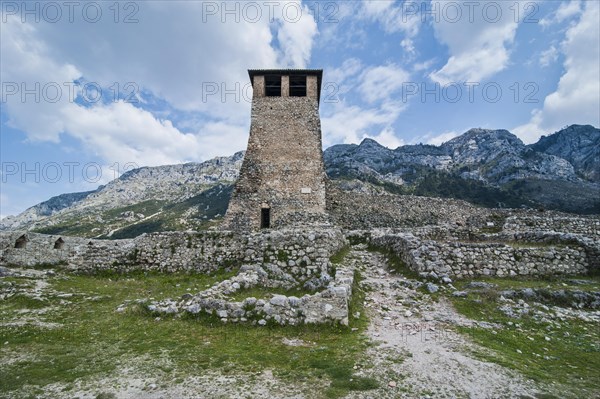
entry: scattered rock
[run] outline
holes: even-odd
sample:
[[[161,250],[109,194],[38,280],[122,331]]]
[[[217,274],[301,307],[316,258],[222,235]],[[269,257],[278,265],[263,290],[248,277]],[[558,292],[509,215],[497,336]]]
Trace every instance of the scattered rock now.
[[[286,296],[282,295],[277,295],[277,294],[273,296],[270,301],[271,304],[277,306],[284,306],[287,304],[288,300]]]
[[[465,288],[470,289],[489,289],[497,287],[497,285],[495,284],[490,283],[473,281],[473,282],[468,283],[465,287]]]
[[[439,287],[435,284],[431,283],[427,283],[426,286],[427,291],[430,293],[434,293],[438,291],[439,289]]]

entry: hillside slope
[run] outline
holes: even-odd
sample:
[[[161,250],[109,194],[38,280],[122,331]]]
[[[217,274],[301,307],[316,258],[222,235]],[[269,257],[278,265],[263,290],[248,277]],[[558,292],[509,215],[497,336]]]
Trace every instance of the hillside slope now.
[[[344,221],[344,209],[367,202],[363,197],[373,196],[372,206],[384,207],[384,202],[397,203],[398,209],[407,209],[407,204],[427,208],[418,200],[392,196],[407,195],[425,197],[452,198],[483,207],[542,208],[578,213],[600,213],[600,130],[591,126],[572,125],[529,146],[524,145],[516,136],[505,130],[472,129],[440,146],[424,145],[407,145],[391,150],[368,138],[359,144],[334,145],[324,151],[325,166],[329,176],[335,183],[329,197],[329,205],[335,220]],[[145,232],[169,230],[203,229],[215,224],[224,214],[245,153],[239,152],[229,157],[220,157],[204,162],[141,168],[130,171],[94,191],[59,195],[32,207],[17,216],[8,217],[0,221],[0,230],[27,229],[45,233],[79,235],[88,237],[115,238],[132,237]],[[377,214],[383,224],[395,212],[373,209],[370,205],[364,209],[365,214]],[[415,220],[440,220],[444,216],[433,209],[429,214],[413,214]],[[455,210],[462,206],[474,214],[476,208],[459,201],[455,203]],[[440,202],[430,201],[433,207]],[[381,194],[387,194],[381,202]]]

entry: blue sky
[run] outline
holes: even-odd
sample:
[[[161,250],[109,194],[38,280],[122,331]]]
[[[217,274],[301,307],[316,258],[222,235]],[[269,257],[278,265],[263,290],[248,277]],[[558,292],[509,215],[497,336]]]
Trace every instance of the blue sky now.
[[[15,214],[56,194],[94,189],[133,167],[203,161],[215,156],[229,155],[246,147],[250,116],[247,68],[320,68],[324,70],[321,116],[324,148],[337,143],[358,143],[368,136],[391,148],[412,143],[439,144],[473,127],[509,129],[527,144],[572,123],[600,125],[600,18],[598,1],[566,1],[385,1],[303,2],[294,1],[246,2],[142,1],[40,2],[2,1],[0,77],[1,82],[0,141],[1,170],[0,217]]]

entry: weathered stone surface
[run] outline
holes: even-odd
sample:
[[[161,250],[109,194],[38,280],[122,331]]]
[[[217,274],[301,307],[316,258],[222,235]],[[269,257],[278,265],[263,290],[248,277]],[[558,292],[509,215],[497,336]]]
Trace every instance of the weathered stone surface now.
[[[349,307],[351,288],[354,282],[352,270],[342,267],[336,273],[335,278],[327,288],[322,291],[311,295],[307,294],[300,298],[275,294],[269,300],[252,298],[247,298],[240,302],[229,301],[226,296],[219,300],[207,299],[221,297],[225,294],[224,289],[232,285],[232,281],[238,281],[242,273],[258,273],[258,271],[247,268],[239,275],[224,281],[192,297],[178,302],[168,299],[149,304],[148,309],[154,312],[163,313],[189,312],[195,314],[202,312],[209,314],[215,314],[223,321],[246,322],[257,319],[260,326],[266,325],[268,321],[283,325],[334,323],[348,325]],[[270,284],[264,280],[261,284]]]
[[[254,76],[255,91],[252,101],[250,135],[247,149],[238,180],[235,186],[223,224],[224,229],[235,230],[255,230],[263,227],[261,220],[263,210],[268,211],[270,222],[268,227],[278,228],[285,227],[329,224],[326,212],[326,177],[323,159],[319,111],[319,88],[313,71],[307,71],[307,82],[307,95],[303,97],[290,97],[286,95],[289,88],[289,80],[285,73],[282,74],[282,97],[266,97],[261,90],[256,89],[263,81],[260,76]]]
[[[406,231],[381,230],[371,230],[366,236],[372,244],[389,249],[398,255],[409,268],[420,273],[426,278],[436,279],[440,276],[445,277],[464,278],[480,275],[500,277],[522,275],[538,276],[562,274],[583,274],[600,268],[600,241],[576,234],[531,232],[523,233],[501,233],[493,235],[485,235],[471,237],[491,241],[461,241],[457,240],[439,241],[424,239]],[[359,232],[349,233],[349,238],[361,236]],[[419,232],[422,237],[427,237],[422,228]],[[519,245],[511,245],[516,241]],[[450,235],[452,230],[447,230]]]
[[[265,230],[249,234],[237,234],[225,231],[217,232],[206,231],[198,232],[172,232],[145,234],[134,239],[118,240],[100,240],[22,232],[0,233],[0,265],[12,265],[31,266],[39,264],[53,264],[60,265],[74,272],[92,273],[102,270],[111,270],[122,272],[137,270],[168,272],[209,272],[242,264],[241,272],[256,265],[264,266],[263,273],[270,272],[291,283],[297,280],[309,281],[315,289],[326,285],[332,277],[328,274],[329,258],[347,242],[340,229],[329,229],[309,230],[297,229],[292,230]],[[228,289],[231,293],[254,283],[261,275],[241,275],[240,281],[232,282]],[[16,241],[23,236],[27,237],[27,244],[22,248],[15,248]],[[61,249],[54,249],[55,241],[61,237],[64,242]],[[300,248],[313,247],[313,252],[300,254]],[[294,261],[294,266],[289,266],[289,261]]]

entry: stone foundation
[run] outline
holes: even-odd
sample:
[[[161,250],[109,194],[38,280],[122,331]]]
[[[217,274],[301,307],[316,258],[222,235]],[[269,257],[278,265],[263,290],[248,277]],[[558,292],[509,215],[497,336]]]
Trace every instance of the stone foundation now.
[[[349,303],[352,293],[354,278],[352,269],[341,268],[336,271],[335,278],[323,291],[313,294],[307,294],[299,298],[295,296],[275,295],[269,298],[260,298],[248,297],[241,301],[230,301],[227,296],[248,288],[273,285],[279,283],[269,278],[267,273],[260,267],[242,268],[239,275],[219,283],[207,290],[193,296],[188,294],[183,296],[180,300],[169,299],[153,303],[146,307],[150,311],[159,314],[175,314],[188,313],[194,315],[206,314],[218,317],[222,322],[245,323],[262,326],[268,324],[290,325],[331,323],[335,324],[348,325]]]
[[[128,272],[134,271],[183,272],[206,273],[236,265],[249,264],[260,264],[267,268],[277,268],[298,282],[322,285],[319,279],[328,280],[329,257],[345,245],[346,241],[340,229],[323,229],[319,230],[268,230],[247,234],[236,234],[232,232],[177,232],[149,234],[126,240],[98,240],[20,232],[0,234],[0,265],[34,266],[45,264],[59,264],[72,272],[93,273],[100,271]],[[24,235],[26,242],[22,248],[15,248],[17,240]],[[62,240],[61,248],[54,248],[58,239]]]
[[[456,278],[480,276],[544,276],[564,274],[568,275],[585,274],[595,269],[597,264],[596,255],[588,256],[590,249],[595,248],[589,240],[586,247],[585,240],[577,241],[572,238],[565,242],[555,241],[551,243],[540,241],[536,242],[520,240],[508,243],[496,242],[463,242],[457,241],[445,242],[430,240],[423,240],[410,233],[386,232],[376,232],[367,238],[371,244],[393,251],[411,270],[421,273],[433,273],[439,277],[446,276]],[[350,238],[360,237],[361,233],[356,232],[349,234]]]

